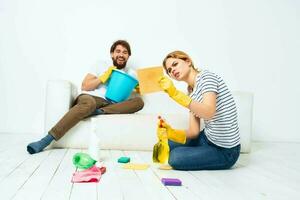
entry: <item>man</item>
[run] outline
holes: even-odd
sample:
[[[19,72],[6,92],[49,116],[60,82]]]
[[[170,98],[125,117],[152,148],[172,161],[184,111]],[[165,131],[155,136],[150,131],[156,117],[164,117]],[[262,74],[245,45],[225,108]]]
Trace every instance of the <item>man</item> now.
[[[81,88],[82,92],[75,100],[72,107],[59,121],[48,133],[45,137],[38,141],[28,144],[27,151],[31,154],[39,153],[45,148],[54,140],[58,140],[67,133],[67,131],[77,124],[81,120],[87,117],[99,114],[124,114],[137,112],[143,108],[144,104],[141,98],[137,97],[115,104],[105,99],[106,84],[111,74],[113,69],[118,69],[129,73],[130,68],[125,66],[131,54],[130,46],[127,41],[122,40],[118,40],[111,45],[110,54],[112,59],[113,65],[99,66],[86,75],[82,83]]]

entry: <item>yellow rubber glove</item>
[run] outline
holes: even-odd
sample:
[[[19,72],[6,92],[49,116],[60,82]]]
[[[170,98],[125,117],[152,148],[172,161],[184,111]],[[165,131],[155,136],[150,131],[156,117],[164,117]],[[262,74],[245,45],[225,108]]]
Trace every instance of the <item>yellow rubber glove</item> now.
[[[161,126],[165,128],[167,132],[167,135],[168,139],[172,140],[173,141],[178,143],[185,144],[186,142],[186,134],[184,130],[180,130],[174,129],[168,124],[164,121]]]
[[[107,71],[105,71],[101,76],[100,74],[99,78],[102,83],[106,83],[109,78],[111,75],[113,69],[117,69],[118,68],[114,66],[110,66]]]
[[[180,91],[176,89],[173,83],[170,79],[165,76],[163,77],[161,77],[160,81],[159,79],[159,84],[162,89],[174,100],[181,105],[185,107],[188,107],[192,100],[189,96]]]
[[[138,93],[140,93],[140,88],[138,84],[135,88],[135,92]]]

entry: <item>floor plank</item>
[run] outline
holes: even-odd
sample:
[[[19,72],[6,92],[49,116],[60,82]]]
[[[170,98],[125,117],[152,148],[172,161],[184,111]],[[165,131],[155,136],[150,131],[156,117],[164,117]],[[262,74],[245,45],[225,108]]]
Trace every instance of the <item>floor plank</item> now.
[[[101,150],[100,153],[100,158],[102,161],[99,166],[105,166],[106,170],[105,174],[102,175],[98,188],[98,199],[109,200],[114,200],[123,199],[121,184],[119,181],[119,179],[116,171],[115,168],[117,161],[111,158],[110,150]]]
[[[45,191],[42,196],[42,200],[51,200],[55,199],[58,200],[62,200],[69,199],[70,197],[73,184],[71,181],[72,175],[75,171],[76,169],[72,162],[73,155],[79,151],[75,149],[67,149],[63,158],[63,159],[58,167]]]
[[[300,199],[300,155],[298,151],[300,143],[277,143],[265,142],[252,144],[252,150],[250,154],[241,154],[237,163],[231,170],[198,171],[159,170],[159,165],[152,162],[152,152],[136,151],[100,150],[100,157],[101,161],[96,164],[105,166],[108,170],[102,176],[99,183],[71,183],[72,174],[77,170],[72,163],[72,158],[74,154],[80,151],[86,152],[86,150],[70,149],[50,149],[37,154],[31,155],[26,152],[26,145],[32,141],[33,136],[14,134],[0,134],[0,140],[3,144],[0,148],[0,200],[13,199],[27,199],[31,200],[40,199],[48,200],[53,199],[110,199],[201,199],[206,200],[223,199],[251,199]],[[123,169],[121,164],[116,161],[120,156],[127,156],[131,158],[131,163],[150,163],[150,168],[146,170],[131,170]],[[181,179],[183,184],[181,187],[165,186],[159,180],[164,177],[177,178]]]
[[[70,200],[82,200],[82,198],[92,200],[97,199],[97,191],[98,183],[90,182],[92,183],[87,182],[89,183],[73,183],[72,189],[70,197]],[[87,153],[87,150],[82,150],[81,152]]]
[[[48,156],[44,159],[38,167],[33,173],[30,177],[25,183],[18,191],[18,192],[14,198],[15,199],[40,199],[42,196],[52,178],[56,171],[61,161],[65,154],[66,150],[67,149],[53,149],[55,150],[50,150],[50,152]],[[32,157],[39,156],[39,154],[34,154],[36,155],[32,155]],[[47,151],[46,151],[42,153],[47,153]]]
[[[42,153],[32,156],[31,156],[19,165],[17,165],[13,168],[12,172],[7,175],[0,183],[0,187],[2,192],[1,193],[1,199],[10,199],[18,195],[21,188],[28,182],[44,160],[47,158],[50,152],[42,152]],[[1,169],[5,167],[4,165]]]
[[[193,185],[197,185],[198,181],[194,178],[187,172],[186,171],[166,170],[162,170],[158,169],[159,165],[155,164],[151,164],[151,168],[158,178],[160,180],[163,178],[179,178],[182,182],[182,186],[177,187],[173,186],[166,186],[167,189],[171,192],[173,196],[179,199],[202,199],[198,195],[197,193],[192,186]],[[139,152],[140,158],[145,161],[144,162],[148,163],[152,163],[152,152]]]
[[[116,150],[112,150],[110,151],[111,155],[111,159],[116,163],[113,166],[113,167],[116,173],[121,187],[123,200],[124,199],[133,200],[138,199],[136,200],[145,198],[145,188],[144,188],[142,183],[138,176],[132,171],[134,170],[123,169],[122,166],[123,164],[117,162],[118,158],[126,155],[121,151]]]
[[[145,189],[145,196],[149,199],[175,199],[174,197],[168,190],[161,182],[160,180],[153,171],[150,165],[150,170],[133,170],[133,171],[139,178],[143,185]],[[131,163],[149,164],[153,164],[150,162],[146,162],[142,159],[140,157],[139,152],[133,151],[124,151],[125,155],[131,159]]]

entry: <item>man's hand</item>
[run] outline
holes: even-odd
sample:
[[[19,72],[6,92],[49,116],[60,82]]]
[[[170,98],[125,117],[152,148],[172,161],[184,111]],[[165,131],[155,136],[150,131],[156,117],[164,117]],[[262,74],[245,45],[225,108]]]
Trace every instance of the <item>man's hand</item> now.
[[[161,77],[160,81],[159,79],[159,84],[162,89],[174,100],[181,105],[185,107],[188,107],[192,100],[189,96],[186,95],[182,92],[176,89],[173,83],[170,79],[165,76],[163,77]]]
[[[101,76],[100,74],[99,78],[102,83],[106,83],[110,76],[111,76],[112,70],[116,69],[118,68],[114,66],[110,66],[107,71],[105,71]]]

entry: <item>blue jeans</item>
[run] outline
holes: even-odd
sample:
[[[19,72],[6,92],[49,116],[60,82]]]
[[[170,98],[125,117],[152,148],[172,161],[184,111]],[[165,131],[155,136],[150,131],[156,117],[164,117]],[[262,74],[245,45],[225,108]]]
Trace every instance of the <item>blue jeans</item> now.
[[[197,138],[189,140],[184,144],[180,144],[169,140],[170,152],[169,160],[169,164],[175,169],[180,170],[213,170],[228,169],[232,167],[236,162],[239,156],[240,152],[240,145],[230,148],[224,148],[216,145],[209,141],[205,134],[202,130]]]

